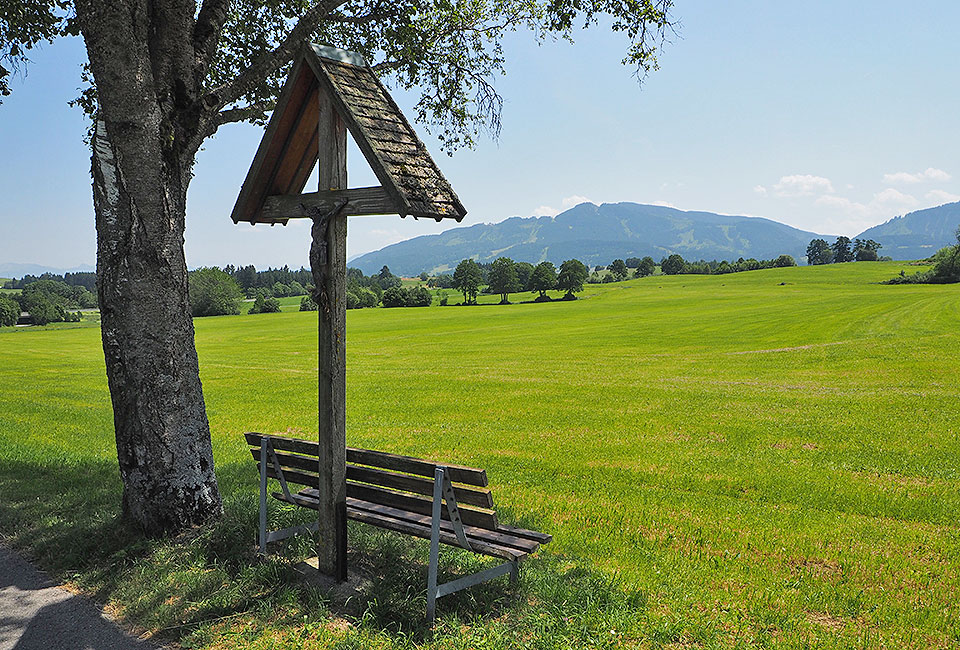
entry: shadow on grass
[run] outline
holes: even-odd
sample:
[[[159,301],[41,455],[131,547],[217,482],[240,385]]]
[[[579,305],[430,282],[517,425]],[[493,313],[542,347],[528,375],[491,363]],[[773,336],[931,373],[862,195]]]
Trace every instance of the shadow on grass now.
[[[226,512],[220,520],[172,538],[147,539],[119,520],[120,487],[116,465],[108,461],[61,465],[0,460],[0,526],[7,541],[62,580],[70,580],[102,601],[130,626],[192,647],[239,635],[272,639],[275,648],[300,647],[305,642],[325,645],[398,647],[446,645],[475,644],[490,647],[552,647],[561,638],[564,645],[617,645],[642,637],[647,597],[567,558],[544,551],[524,562],[519,586],[511,586],[505,577],[440,599],[437,628],[431,632],[424,622],[428,542],[350,522],[350,571],[361,575],[365,586],[345,601],[332,600],[330,594],[298,580],[294,565],[312,554],[314,541],[305,535],[277,544],[270,559],[258,558],[255,545],[258,507],[257,475],[248,463],[226,463],[217,467]],[[440,555],[442,582],[492,565],[496,560],[445,547]],[[270,519],[273,529],[309,520],[311,513],[279,503],[270,503]]]

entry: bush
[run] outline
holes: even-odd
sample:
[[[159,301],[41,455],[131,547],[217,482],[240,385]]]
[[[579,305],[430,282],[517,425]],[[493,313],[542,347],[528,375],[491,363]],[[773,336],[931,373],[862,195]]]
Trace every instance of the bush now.
[[[299,311],[318,311],[318,306],[314,300],[309,296],[304,296],[301,300],[300,304]]]
[[[288,296],[301,296],[306,294],[307,292],[306,288],[299,282],[295,280],[290,282]]]
[[[778,268],[793,267],[798,266],[795,260],[791,255],[783,254],[774,260],[773,266]]]
[[[407,295],[406,306],[411,307],[429,307],[432,302],[432,295],[429,290],[421,286],[418,286],[407,291]]]
[[[0,295],[0,326],[15,326],[18,320],[21,312],[19,303],[3,295]]]
[[[359,300],[357,296],[352,291],[347,291],[345,295],[346,309],[357,309],[359,306]]]
[[[36,291],[22,294],[22,308],[29,313],[35,325],[45,325],[51,322],[63,322],[66,316],[66,311],[62,305],[56,303],[54,298],[44,292]]]
[[[384,307],[389,308],[406,306],[407,302],[407,291],[401,287],[391,287],[385,290],[381,298],[381,301]]]
[[[354,292],[358,300],[359,308],[371,308],[375,307],[379,304],[380,298],[373,290],[366,288],[357,288]]]
[[[269,313],[279,313],[281,309],[279,301],[274,297],[266,298],[260,295],[255,301],[248,313],[250,314]]]
[[[202,268],[190,273],[189,278],[189,293],[192,316],[240,315],[240,302],[242,298],[242,292],[236,281],[228,274],[217,268]]]

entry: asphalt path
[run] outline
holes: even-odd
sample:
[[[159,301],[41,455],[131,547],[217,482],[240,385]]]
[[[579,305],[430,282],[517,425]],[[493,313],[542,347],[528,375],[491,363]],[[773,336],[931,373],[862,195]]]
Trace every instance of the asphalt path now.
[[[36,569],[13,551],[0,544],[0,650],[160,650],[161,646],[134,637],[126,633],[112,621],[103,615],[102,609],[89,599],[75,594],[59,586],[44,573]]]

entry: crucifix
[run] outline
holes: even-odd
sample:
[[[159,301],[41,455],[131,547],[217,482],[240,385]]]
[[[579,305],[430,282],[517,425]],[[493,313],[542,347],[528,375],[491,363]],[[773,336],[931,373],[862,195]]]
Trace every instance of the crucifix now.
[[[467,212],[401,111],[362,56],[346,50],[306,43],[295,60],[231,215],[234,222],[284,224],[295,218],[312,219],[310,261],[318,312],[318,390],[319,492],[317,557],[320,572],[340,582],[347,578],[346,386],[345,364],[346,340],[346,241],[348,216],[395,214],[405,217],[461,220]],[[378,187],[348,189],[346,159],[348,130],[382,185]],[[309,177],[319,162],[319,191],[302,193]]]

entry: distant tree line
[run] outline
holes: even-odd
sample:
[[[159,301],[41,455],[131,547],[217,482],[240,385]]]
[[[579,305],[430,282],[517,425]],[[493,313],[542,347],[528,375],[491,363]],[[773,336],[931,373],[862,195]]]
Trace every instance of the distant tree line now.
[[[687,261],[679,254],[672,254],[659,262],[660,272],[665,275],[694,274],[710,275],[717,274],[725,274],[764,269],[796,266],[796,262],[792,256],[784,255],[768,260],[747,259],[741,258],[734,262],[713,260]],[[634,270],[632,278],[646,277],[655,274],[658,266],[651,256],[641,258],[632,257],[625,260],[617,259],[607,266],[596,266],[588,281],[593,284],[621,281],[631,277],[630,269]]]
[[[883,245],[871,239],[856,239],[852,241],[846,236],[838,236],[833,244],[829,244],[826,240],[818,238],[811,241],[806,251],[808,265],[821,265],[835,263],[842,263],[854,261],[877,261],[881,259],[878,252]]]
[[[39,280],[47,280],[56,281],[74,287],[82,287],[92,293],[96,293],[96,272],[81,272],[71,273],[69,272],[62,275],[49,273],[44,273],[38,276],[28,274],[19,279],[8,280],[3,286],[3,288],[10,289],[23,289],[28,285]]]
[[[933,267],[929,269],[907,276],[903,270],[900,275],[885,282],[887,284],[944,284],[960,282],[960,227],[956,232],[957,244],[940,249],[937,253],[927,260]]]
[[[501,257],[486,266],[471,259],[465,259],[460,262],[452,275],[436,276],[428,280],[431,286],[455,289],[463,294],[463,304],[476,304],[478,295],[481,291],[500,296],[500,304],[509,304],[509,294],[524,291],[537,292],[537,302],[552,300],[546,293],[551,290],[565,291],[563,300],[576,299],[575,293],[581,292],[588,276],[588,269],[580,260],[573,259],[563,262],[558,270],[551,261],[543,261],[535,266],[527,262],[516,262],[506,257]]]
[[[272,297],[277,298],[306,295],[308,291],[308,287],[312,282],[312,275],[310,271],[303,267],[297,270],[292,270],[286,265],[281,268],[269,268],[263,271],[258,271],[254,265],[238,266],[228,265],[221,270],[233,279],[247,298]]]
[[[96,307],[96,295],[81,285],[70,285],[61,280],[46,278],[34,279],[23,284],[19,294],[0,295],[0,326],[11,326],[16,324],[23,312],[28,313],[31,324],[44,325],[54,322],[79,322],[81,317],[79,309]]]
[[[302,268],[293,272],[287,267],[257,272],[254,266],[236,267],[227,265],[224,269],[207,267],[190,272],[189,291],[193,316],[232,315],[241,314],[241,303],[245,297],[255,299],[248,314],[273,313],[282,311],[278,298],[301,296],[299,311],[316,311],[318,307],[312,296],[313,289],[311,273]],[[360,269],[347,268],[346,309],[352,309],[376,307],[382,303],[384,307],[413,306],[430,306],[433,295],[423,286],[404,288],[401,279],[384,266],[377,274],[366,276]]]

